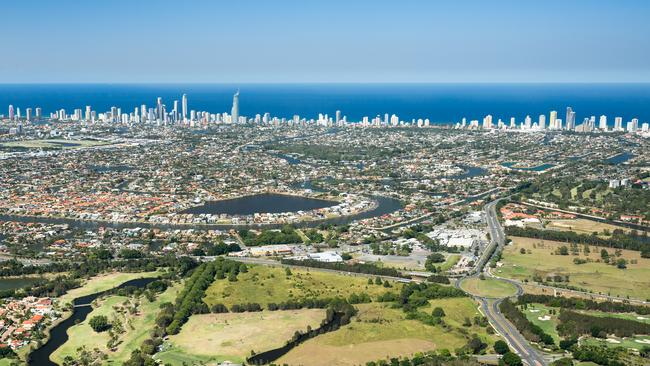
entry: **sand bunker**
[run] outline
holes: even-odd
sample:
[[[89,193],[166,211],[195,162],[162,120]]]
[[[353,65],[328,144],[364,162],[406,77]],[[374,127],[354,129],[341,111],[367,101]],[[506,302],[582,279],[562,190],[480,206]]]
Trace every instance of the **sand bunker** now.
[[[547,321],[551,319],[551,317],[547,315],[546,315],[542,317],[538,317],[538,320],[543,321]]]

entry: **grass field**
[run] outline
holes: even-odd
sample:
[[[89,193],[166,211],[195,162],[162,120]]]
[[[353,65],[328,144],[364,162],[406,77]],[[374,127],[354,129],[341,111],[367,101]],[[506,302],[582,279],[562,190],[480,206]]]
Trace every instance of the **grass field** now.
[[[353,293],[359,294],[365,292],[374,298],[378,295],[384,293],[387,289],[380,285],[369,285],[367,278],[299,269],[292,269],[292,275],[287,276],[284,268],[263,266],[250,266],[248,273],[240,273],[237,282],[230,282],[226,280],[217,280],[210,286],[206,292],[205,302],[210,306],[216,303],[222,303],[229,307],[233,304],[238,304],[254,302],[258,303],[264,307],[271,302],[279,303],[289,299],[318,298],[329,298],[338,296],[347,297]],[[393,290],[400,285],[393,282]]]
[[[569,255],[563,256],[554,254],[555,250],[563,245],[570,246],[564,243],[528,238],[512,237],[513,244],[505,247],[502,261],[503,265],[493,272],[499,276],[521,280],[532,280],[535,274],[544,278],[555,275],[569,276],[569,285],[590,290],[596,293],[609,294],[613,296],[628,296],[644,300],[650,298],[650,259],[640,257],[640,252],[623,250],[620,257],[629,260],[637,260],[636,264],[628,263],[627,269],[619,269],[614,266],[600,262],[600,247],[590,246],[590,255],[585,255],[582,251],[583,245],[578,246],[582,250],[579,256]],[[590,259],[592,262],[579,265],[573,263],[574,258]],[[532,253],[530,254],[520,254],[521,247]],[[614,249],[606,248],[610,254],[614,256]]]
[[[54,139],[43,139],[41,140],[23,140],[0,143],[0,147],[11,148],[25,148],[29,149],[46,148],[50,148],[73,149],[86,147],[99,146],[108,144],[107,142],[94,140],[76,140]]]
[[[177,284],[158,296],[154,302],[150,302],[143,297],[138,300],[140,304],[135,315],[121,309],[121,305],[134,303],[134,299],[122,296],[109,296],[100,301],[99,306],[94,309],[83,322],[73,326],[68,329],[69,340],[50,356],[53,361],[61,364],[66,355],[75,357],[77,348],[84,346],[89,349],[98,348],[110,357],[106,364],[120,365],[129,358],[133,350],[140,347],[141,343],[149,336],[149,332],[153,329],[156,315],[158,314],[160,304],[164,302],[173,302],[181,286]],[[106,345],[109,340],[108,332],[96,333],[88,324],[89,320],[96,315],[105,315],[110,320],[119,318],[126,332],[119,336],[121,342],[114,351],[107,349]]]
[[[165,350],[157,354],[156,358],[173,365],[181,365],[185,362],[190,364],[197,361],[210,362],[222,362],[226,360],[241,363],[251,354],[251,350],[261,352],[283,346],[297,331],[306,331],[307,327],[318,328],[321,322],[325,317],[325,309],[303,309],[286,311],[268,311],[248,313],[208,314],[193,315],[183,327],[179,334],[171,336]]]
[[[442,271],[446,271],[450,269],[455,265],[457,264],[461,257],[461,255],[457,254],[452,254],[447,257],[445,262],[441,265],[441,269]]]
[[[595,232],[599,233],[601,237],[607,237],[602,234],[604,230],[608,230],[610,233],[617,229],[623,230],[625,232],[629,232],[630,230],[626,228],[586,219],[568,219],[566,220],[550,220],[546,225],[547,228],[551,228],[563,231],[572,231],[583,234],[588,234],[590,235]]]
[[[127,281],[140,278],[158,277],[161,273],[157,271],[152,272],[137,272],[133,273],[117,272],[96,276],[86,280],[83,286],[71,290],[59,298],[60,303],[67,303],[78,297],[92,294],[113,288]]]
[[[446,349],[452,351],[466,344],[468,336],[455,329],[464,321],[465,317],[473,318],[478,312],[472,300],[468,298],[433,300],[430,309],[420,309],[426,312],[436,306],[442,306],[446,313],[445,322],[452,326],[453,330],[446,330],[439,326],[429,326],[415,320],[407,320],[401,310],[391,308],[390,304],[373,303],[356,305],[360,312],[350,323],[336,331],[316,337],[300,345],[278,360],[276,364],[303,365],[352,365],[363,364],[368,361],[400,356],[405,356],[424,351]],[[467,329],[467,334],[477,333],[491,345],[495,341],[488,337],[483,327],[473,326]]]
[[[466,279],[461,282],[461,288],[465,291],[473,295],[494,298],[502,298],[512,296],[516,294],[516,290],[515,286],[508,282],[488,277],[482,280],[475,277]]]

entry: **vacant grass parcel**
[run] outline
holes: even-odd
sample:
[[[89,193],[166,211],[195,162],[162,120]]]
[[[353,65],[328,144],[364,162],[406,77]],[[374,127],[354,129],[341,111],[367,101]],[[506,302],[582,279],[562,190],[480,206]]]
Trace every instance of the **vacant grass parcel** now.
[[[527,280],[532,281],[535,276],[545,279],[550,276],[558,275],[563,277],[568,276],[570,281],[561,283],[592,291],[598,293],[624,297],[628,296],[644,300],[650,298],[650,259],[640,257],[640,252],[625,250],[620,251],[621,256],[616,258],[614,249],[589,246],[589,253],[585,254],[584,245],[579,245],[580,253],[576,255],[555,255],[556,250],[562,246],[570,247],[570,243],[565,243],[528,238],[512,237],[513,244],[505,247],[502,261],[503,265],[493,272],[500,276],[520,280]],[[628,261],[626,270],[601,262],[601,249],[606,249],[614,260],[622,258]],[[574,264],[576,258],[588,260],[585,264]],[[521,254],[522,248],[528,254]]]
[[[240,273],[236,282],[230,282],[226,280],[215,281],[206,292],[205,302],[210,306],[216,303],[222,303],[229,307],[234,304],[253,303],[258,303],[263,307],[272,302],[276,303],[307,298],[320,298],[347,297],[353,293],[359,294],[365,292],[375,299],[377,295],[384,293],[387,289],[380,285],[368,284],[368,278],[313,271],[298,269],[292,269],[291,274],[287,275],[284,268],[261,266],[251,266],[247,273]],[[399,286],[395,282],[392,286]]]
[[[158,354],[156,358],[173,365],[180,365],[198,360],[205,362],[222,362],[226,360],[239,363],[244,362],[247,357],[251,355],[251,351],[260,352],[280,347],[293,336],[296,331],[306,331],[308,326],[314,329],[319,327],[320,323],[325,317],[325,309],[303,309],[284,311],[268,311],[248,313],[206,314],[192,316],[184,326],[179,334],[171,336],[163,351]]]

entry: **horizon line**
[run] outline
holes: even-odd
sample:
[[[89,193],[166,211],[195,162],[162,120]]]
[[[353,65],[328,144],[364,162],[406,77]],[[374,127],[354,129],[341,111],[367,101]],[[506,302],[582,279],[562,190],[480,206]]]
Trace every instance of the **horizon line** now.
[[[115,82],[103,81],[73,82],[57,81],[52,81],[4,82],[0,82],[0,85],[307,85],[311,84],[330,85],[452,85],[456,84],[463,85],[475,85],[479,84],[490,85],[514,85],[537,84],[541,85],[560,84],[582,84],[586,85],[595,84],[635,84],[637,85],[650,84],[650,81],[276,81],[262,81],[258,82],[254,81],[239,82],[231,81],[200,82],[194,81],[137,81],[131,82],[121,81]]]

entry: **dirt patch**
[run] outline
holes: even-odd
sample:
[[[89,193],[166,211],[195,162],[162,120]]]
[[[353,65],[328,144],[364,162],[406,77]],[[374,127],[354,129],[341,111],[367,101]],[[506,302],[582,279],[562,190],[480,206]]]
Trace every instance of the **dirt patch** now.
[[[393,357],[407,356],[419,352],[434,350],[436,347],[435,343],[421,339],[403,338],[403,339],[369,342],[344,346],[333,346],[308,342],[296,348],[280,359],[276,363],[280,364],[322,366],[344,366],[349,365],[364,364],[369,361],[384,359],[388,356]]]

